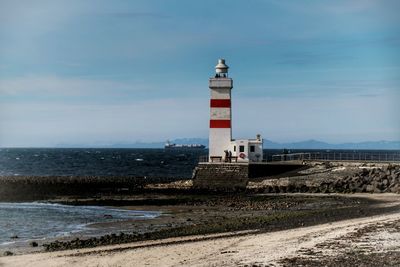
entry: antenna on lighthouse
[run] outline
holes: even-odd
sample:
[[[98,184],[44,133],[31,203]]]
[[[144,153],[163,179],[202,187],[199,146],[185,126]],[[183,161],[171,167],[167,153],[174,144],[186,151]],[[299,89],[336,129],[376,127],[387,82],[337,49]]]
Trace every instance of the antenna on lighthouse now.
[[[222,75],[222,77],[227,77],[228,70],[229,68],[225,63],[225,59],[220,59],[219,58],[218,63],[215,67],[216,75],[216,77],[221,77],[221,73]]]

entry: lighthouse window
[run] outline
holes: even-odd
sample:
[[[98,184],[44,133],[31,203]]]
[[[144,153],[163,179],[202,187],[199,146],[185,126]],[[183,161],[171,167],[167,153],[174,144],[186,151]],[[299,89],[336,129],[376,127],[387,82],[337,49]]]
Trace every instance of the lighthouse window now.
[[[236,152],[236,146],[234,146],[233,149],[234,152]]]
[[[244,146],[240,145],[242,146],[239,146],[239,152],[244,152]]]
[[[255,147],[256,146],[252,145],[250,147],[250,152],[255,152]]]

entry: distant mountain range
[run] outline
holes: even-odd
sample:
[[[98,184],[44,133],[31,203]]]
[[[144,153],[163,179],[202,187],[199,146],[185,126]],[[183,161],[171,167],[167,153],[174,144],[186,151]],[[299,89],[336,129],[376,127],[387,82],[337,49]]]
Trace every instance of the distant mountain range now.
[[[264,148],[279,149],[283,148],[294,149],[371,149],[394,150],[400,150],[400,141],[370,141],[355,143],[349,143],[331,144],[315,140],[310,140],[298,142],[288,143],[279,143],[273,142],[269,140],[264,140]]]
[[[371,141],[355,143],[349,143],[333,144],[327,143],[320,141],[314,140],[310,140],[298,142],[286,143],[279,143],[264,139],[264,149],[281,149],[285,148],[290,149],[371,149],[394,150],[400,150],[400,141]],[[87,147],[132,148],[163,148],[166,142],[145,142],[125,143],[118,143],[103,145],[105,144],[85,145],[70,145],[62,144],[57,147]],[[208,139],[200,138],[182,138],[178,139],[172,140],[170,141],[177,144],[202,144],[208,147]]]

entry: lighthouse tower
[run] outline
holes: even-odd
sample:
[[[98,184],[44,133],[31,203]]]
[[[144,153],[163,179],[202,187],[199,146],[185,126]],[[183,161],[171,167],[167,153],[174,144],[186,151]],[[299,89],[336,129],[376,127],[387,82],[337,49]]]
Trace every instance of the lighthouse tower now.
[[[225,64],[225,59],[219,59],[218,63],[215,67],[215,76],[209,79],[210,96],[210,113],[209,136],[209,148],[208,163],[201,160],[193,172],[193,186],[200,189],[233,190],[240,188],[246,188],[249,177],[258,177],[257,175],[265,176],[262,170],[271,165],[263,164],[263,140],[260,134],[257,134],[255,139],[232,139],[232,124],[231,93],[233,86],[233,80],[227,76],[229,67]],[[250,168],[250,164],[257,165],[257,168]],[[259,121],[255,121],[256,126]]]
[[[225,59],[219,59],[218,63],[215,67],[215,77],[209,79],[209,87],[211,92],[210,107],[210,120],[209,143],[209,157],[224,157],[225,153],[224,151],[230,148],[232,138],[231,119],[232,114],[231,111],[231,92],[233,85],[233,80],[228,77],[228,67],[225,63]]]
[[[209,87],[211,92],[210,107],[210,120],[209,143],[209,162],[214,162],[213,159],[225,159],[225,163],[227,161],[225,151],[229,151],[230,158],[229,163],[233,159],[237,162],[259,162],[263,161],[263,142],[261,135],[257,134],[255,139],[232,139],[232,128],[231,91],[233,87],[233,80],[227,76],[229,67],[225,64],[225,59],[219,59],[218,63],[215,67],[216,72],[215,77],[209,79]]]

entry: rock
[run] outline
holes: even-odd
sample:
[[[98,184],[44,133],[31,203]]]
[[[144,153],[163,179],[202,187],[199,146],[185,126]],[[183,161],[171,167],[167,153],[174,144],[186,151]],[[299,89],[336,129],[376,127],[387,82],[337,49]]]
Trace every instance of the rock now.
[[[34,241],[33,241],[29,243],[31,245],[29,246],[36,247],[38,246],[38,243]]]
[[[389,184],[389,182],[387,178],[384,178],[382,181],[382,185],[385,187],[387,187]]]
[[[387,174],[385,173],[380,173],[379,178],[382,179],[386,179],[387,178]]]
[[[374,192],[374,186],[370,184],[366,186],[366,192]]]
[[[367,193],[367,185],[365,184],[363,185],[362,185],[359,192],[365,193],[366,191]]]
[[[398,184],[393,185],[390,189],[390,192],[395,193],[400,193],[400,185]]]
[[[17,239],[20,238],[16,235],[14,235],[9,238],[13,239]]]
[[[350,183],[349,188],[350,192],[353,193],[358,192],[359,188],[357,185],[351,184]]]
[[[365,176],[369,174],[369,173],[368,169],[364,168],[363,167],[361,174],[363,176]]]
[[[364,183],[370,183],[372,181],[372,177],[370,176],[365,176],[364,179]]]
[[[2,254],[5,256],[10,256],[14,254],[10,251],[6,251]]]
[[[326,183],[324,183],[320,185],[319,190],[320,192],[324,193],[328,193],[328,184]]]
[[[383,191],[378,188],[374,188],[373,193],[383,193],[381,192]]]

